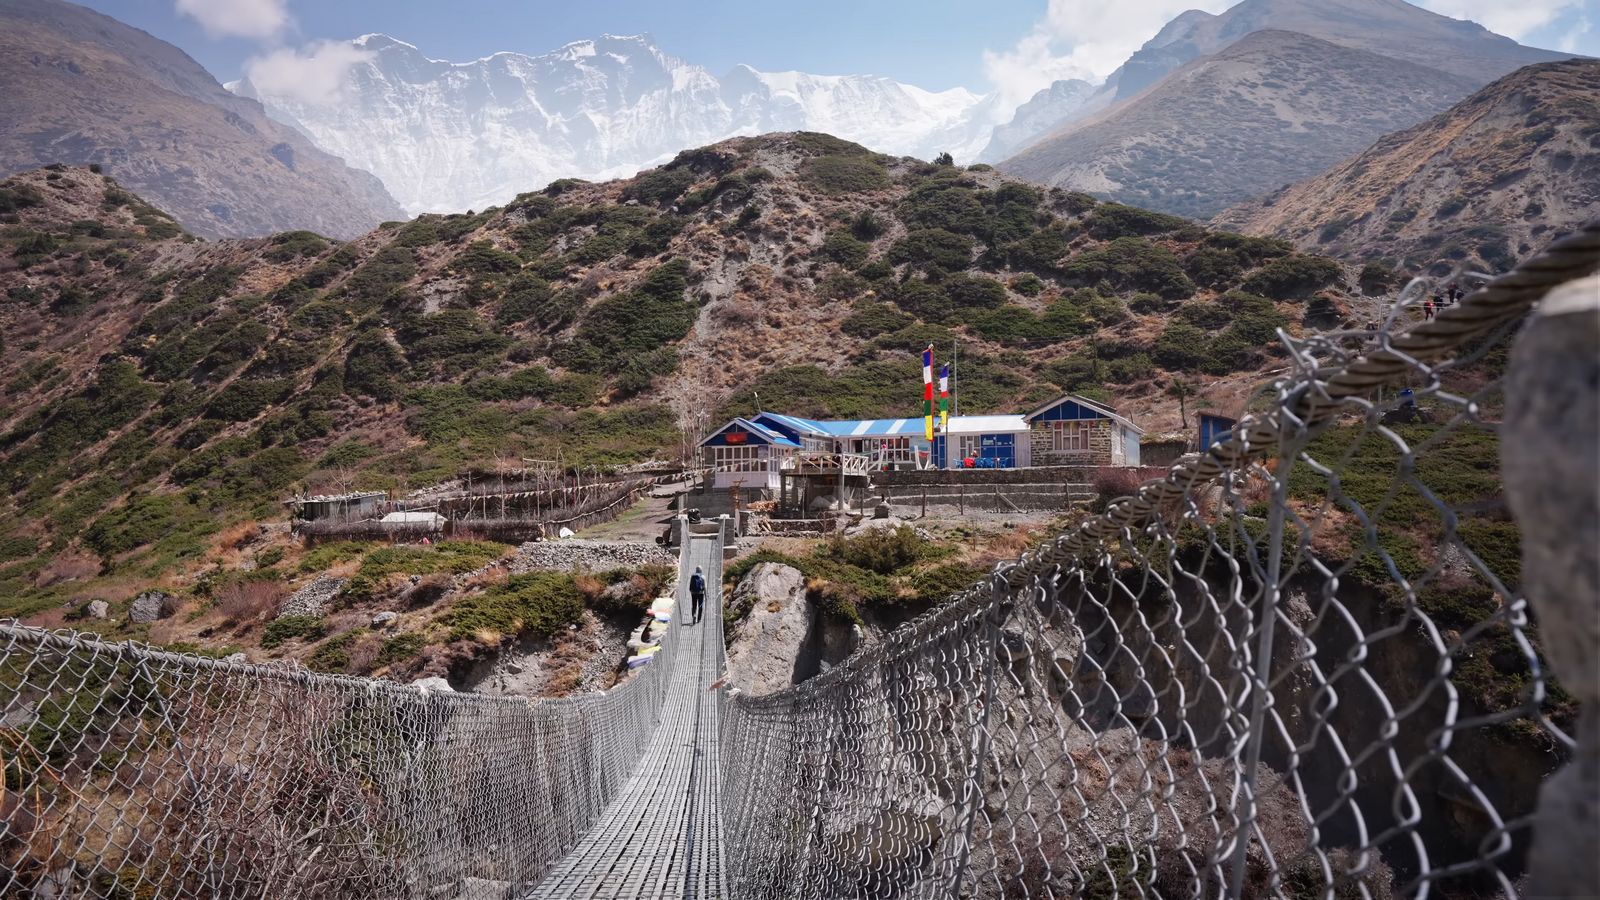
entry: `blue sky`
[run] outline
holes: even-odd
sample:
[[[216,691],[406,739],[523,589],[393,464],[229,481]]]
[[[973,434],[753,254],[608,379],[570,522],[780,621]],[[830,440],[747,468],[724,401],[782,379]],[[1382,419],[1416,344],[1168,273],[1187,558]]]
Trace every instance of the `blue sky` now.
[[[791,0],[779,3],[756,0],[522,0],[428,0],[85,0],[86,4],[181,47],[224,82],[240,76],[252,59],[274,54],[313,54],[320,43],[379,31],[415,44],[431,57],[463,61],[503,50],[537,53],[602,33],[652,33],[664,51],[721,73],[741,62],[769,72],[794,69],[820,74],[879,74],[934,90],[963,86],[980,93],[997,89],[1017,103],[1058,77],[1102,78],[1170,18],[1188,7],[1220,12],[1238,0]],[[1600,0],[1417,0],[1435,12],[1473,20],[1532,45],[1600,55]]]

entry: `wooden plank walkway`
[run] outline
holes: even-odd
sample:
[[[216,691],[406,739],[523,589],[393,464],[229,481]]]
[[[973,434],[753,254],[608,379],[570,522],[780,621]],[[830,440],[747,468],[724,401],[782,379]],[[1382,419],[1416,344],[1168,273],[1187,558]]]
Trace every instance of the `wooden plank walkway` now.
[[[722,669],[721,616],[721,547],[717,537],[696,537],[687,544],[681,566],[670,651],[676,655],[660,722],[628,785],[587,836],[526,896],[531,900],[582,898],[586,900],[632,900],[636,898],[700,898],[718,900],[724,896],[721,840],[718,712],[717,695],[708,689]],[[701,567],[708,587],[702,622],[689,625],[688,577],[697,565]]]

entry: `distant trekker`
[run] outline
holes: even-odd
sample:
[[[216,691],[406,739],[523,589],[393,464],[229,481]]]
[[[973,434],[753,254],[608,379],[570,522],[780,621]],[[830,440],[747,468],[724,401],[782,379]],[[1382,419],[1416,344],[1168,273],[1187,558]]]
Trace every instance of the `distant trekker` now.
[[[702,615],[705,593],[705,582],[701,568],[697,566],[691,576],[689,583],[691,598],[691,624],[698,622]]]

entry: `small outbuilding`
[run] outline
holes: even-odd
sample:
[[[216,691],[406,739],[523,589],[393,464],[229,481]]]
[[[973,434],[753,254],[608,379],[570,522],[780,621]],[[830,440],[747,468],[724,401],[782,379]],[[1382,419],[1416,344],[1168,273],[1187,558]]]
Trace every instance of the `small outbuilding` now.
[[[1144,431],[1106,405],[1075,394],[1067,394],[1041,407],[1024,417],[1029,425],[1032,466],[1140,466],[1140,441]]]
[[[1198,447],[1201,452],[1208,450],[1211,446],[1228,440],[1231,436],[1232,430],[1238,424],[1236,419],[1208,413],[1201,413],[1198,417],[1199,440]]]
[[[289,507],[293,518],[305,521],[329,520],[342,521],[357,521],[372,518],[380,509],[387,495],[381,491],[367,491],[333,495],[301,496],[283,502]]]

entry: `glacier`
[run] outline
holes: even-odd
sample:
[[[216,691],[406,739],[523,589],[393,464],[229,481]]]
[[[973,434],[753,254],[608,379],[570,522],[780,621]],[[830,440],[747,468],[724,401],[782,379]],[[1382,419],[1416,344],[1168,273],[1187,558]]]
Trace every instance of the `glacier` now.
[[[431,59],[415,46],[384,34],[367,34],[350,42],[358,52],[338,91],[314,99],[265,89],[244,78],[226,86],[235,93],[261,101],[270,116],[302,131],[321,148],[377,176],[409,214],[484,209],[560,178],[606,179],[626,176],[671,159],[679,151],[740,135],[799,130],[827,132],[882,152],[928,158],[947,151],[963,162],[977,157],[1012,111],[997,109],[993,98],[960,88],[934,92],[879,76],[764,72],[741,64],[722,77],[663,52],[649,35],[604,35],[540,55],[504,52],[463,64]]]

